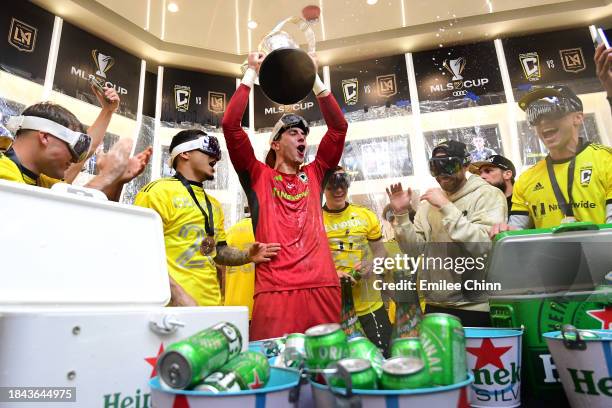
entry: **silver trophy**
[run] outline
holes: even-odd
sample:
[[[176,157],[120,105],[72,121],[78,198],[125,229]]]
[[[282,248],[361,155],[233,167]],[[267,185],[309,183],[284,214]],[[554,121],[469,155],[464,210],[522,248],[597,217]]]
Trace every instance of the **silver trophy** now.
[[[444,61],[443,65],[452,76],[453,74],[452,80],[455,81],[463,79],[462,73],[465,67],[466,63],[466,59],[464,57],[460,57],[456,59],[446,60]]]
[[[314,63],[306,51],[302,50],[289,34],[281,29],[288,23],[296,24],[306,37],[309,52],[315,52],[315,38],[314,33],[309,22],[299,17],[291,17],[282,21],[268,34],[263,38],[258,47],[258,51],[264,54],[265,58],[261,65],[259,73],[259,84],[268,98],[277,103],[286,105],[295,103],[305,98],[312,89],[316,76],[316,71]]]

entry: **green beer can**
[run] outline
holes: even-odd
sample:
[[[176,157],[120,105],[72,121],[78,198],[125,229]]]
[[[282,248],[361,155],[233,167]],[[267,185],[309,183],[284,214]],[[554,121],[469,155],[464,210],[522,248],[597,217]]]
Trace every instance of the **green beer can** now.
[[[396,390],[420,388],[428,387],[432,385],[432,378],[422,359],[414,357],[395,357],[384,361],[382,368],[382,374],[380,380],[381,388],[387,390]]]
[[[310,369],[325,369],[332,363],[342,359],[348,357],[348,348],[346,335],[339,324],[335,323],[323,324],[312,327],[305,331],[305,337],[306,366]],[[318,380],[322,380],[322,376],[318,376]]]
[[[270,378],[270,368],[267,357],[262,353],[250,351],[246,351],[231,360],[218,370],[204,379],[203,383],[197,386],[195,390],[214,392],[232,392],[236,391],[263,388]]]
[[[433,382],[436,385],[451,385],[465,380],[467,371],[466,356],[465,346],[466,347],[464,330],[459,318],[450,314],[440,313],[431,313],[425,315],[420,325],[420,340],[426,355]]]
[[[207,329],[201,331],[188,338],[169,345],[157,361],[157,370],[162,382],[172,388],[179,389],[186,389],[197,384],[210,374],[221,367],[228,361],[240,353],[242,346],[242,337],[237,327],[227,322],[221,322]]]
[[[305,338],[306,336],[302,333],[291,333],[286,336],[285,347],[283,351],[280,356],[281,360],[280,361],[281,366],[289,367],[294,368],[298,367],[305,358]]]
[[[380,350],[368,339],[364,337],[356,337],[348,340],[349,358],[364,359],[370,362],[378,377],[382,374],[382,366],[384,358]]]
[[[401,338],[397,338],[392,340],[391,345],[391,357],[416,357],[424,359],[426,358],[420,339],[417,337],[405,337]]]
[[[333,364],[330,368],[335,367],[338,371],[334,374],[328,377],[330,385],[335,387],[346,388],[346,383],[341,372],[344,371],[350,375],[352,389],[377,389],[378,376],[369,361],[365,359],[353,358],[349,358],[347,359],[343,359]]]

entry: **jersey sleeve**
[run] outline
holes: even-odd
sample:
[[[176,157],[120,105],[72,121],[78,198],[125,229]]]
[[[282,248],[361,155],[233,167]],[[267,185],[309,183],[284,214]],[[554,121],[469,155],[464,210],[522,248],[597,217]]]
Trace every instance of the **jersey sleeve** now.
[[[170,215],[167,204],[167,200],[163,200],[163,199],[157,190],[149,190],[150,185],[144,187],[136,196],[134,201],[134,205],[152,209],[157,212],[161,216],[162,221],[165,228],[170,218]]]
[[[369,210],[365,210],[366,215],[368,222],[367,239],[370,241],[376,241],[382,238],[382,229],[380,221],[374,212]]]
[[[526,203],[525,194],[525,181],[524,177],[519,177],[515,184],[513,189],[512,202],[512,210],[510,211],[510,215],[524,215],[529,216],[529,209]]]

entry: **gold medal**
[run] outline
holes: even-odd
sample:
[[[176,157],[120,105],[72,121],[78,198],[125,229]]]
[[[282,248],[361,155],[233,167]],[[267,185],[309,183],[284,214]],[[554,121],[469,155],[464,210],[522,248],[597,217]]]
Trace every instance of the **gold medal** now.
[[[215,242],[214,237],[210,236],[208,236],[202,240],[200,247],[200,253],[205,256],[210,254],[213,250],[215,246]]]

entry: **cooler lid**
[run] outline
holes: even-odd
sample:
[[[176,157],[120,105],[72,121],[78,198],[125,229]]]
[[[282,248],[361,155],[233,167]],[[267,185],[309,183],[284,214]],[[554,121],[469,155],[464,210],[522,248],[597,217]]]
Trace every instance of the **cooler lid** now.
[[[606,274],[612,270],[612,224],[570,223],[555,228],[511,231],[497,235],[489,260],[487,270],[487,282],[501,284],[501,289],[490,293],[493,297],[501,295],[524,295],[546,293],[557,293],[571,291],[589,291],[604,283]]]
[[[2,257],[0,269],[0,305],[44,306],[129,304],[165,306],[170,297],[162,223],[158,214],[149,209],[90,198],[78,195],[0,180],[0,200],[2,207],[0,246]],[[80,192],[87,195],[86,188]]]

